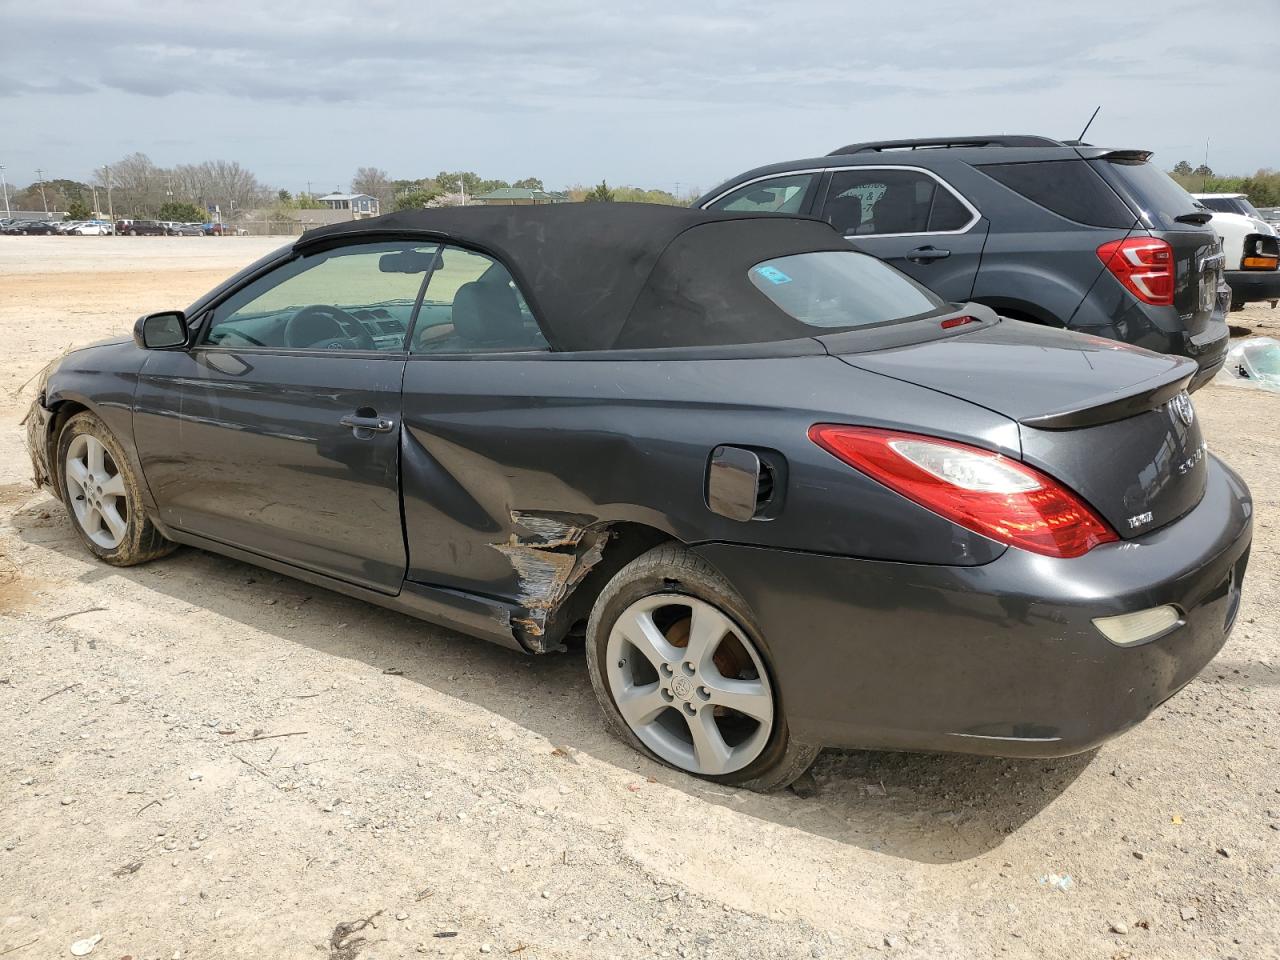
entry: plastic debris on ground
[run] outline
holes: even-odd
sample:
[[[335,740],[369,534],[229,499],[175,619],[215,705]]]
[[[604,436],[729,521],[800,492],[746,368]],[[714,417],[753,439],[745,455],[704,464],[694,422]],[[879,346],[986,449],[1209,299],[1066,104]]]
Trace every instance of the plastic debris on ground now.
[[[1280,392],[1280,340],[1270,337],[1253,337],[1236,342],[1229,350],[1223,369],[1215,378],[1216,382],[1235,385],[1250,386]]]
[[[1054,872],[1039,878],[1038,882],[1043,885],[1047,885],[1063,892],[1073,889],[1075,885],[1070,875],[1066,874],[1060,876]]]

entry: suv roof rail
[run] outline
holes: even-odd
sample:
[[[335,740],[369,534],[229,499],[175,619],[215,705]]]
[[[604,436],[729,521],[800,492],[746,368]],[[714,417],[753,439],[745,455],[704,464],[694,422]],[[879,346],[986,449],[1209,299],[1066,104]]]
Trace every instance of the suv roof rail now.
[[[1063,146],[1061,141],[1034,135],[992,135],[984,136],[908,139],[877,141],[850,144],[829,152],[828,156],[847,155],[868,152],[879,152],[891,150],[908,150],[955,147],[981,147],[985,146],[1030,147]]]

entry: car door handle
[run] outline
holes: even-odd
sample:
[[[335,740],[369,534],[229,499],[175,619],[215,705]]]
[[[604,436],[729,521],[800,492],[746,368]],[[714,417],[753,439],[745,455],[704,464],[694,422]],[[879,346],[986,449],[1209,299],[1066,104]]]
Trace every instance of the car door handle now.
[[[357,437],[366,439],[374,433],[384,433],[392,431],[395,426],[395,421],[388,418],[374,416],[370,417],[354,415],[348,415],[341,418],[339,422],[343,426],[351,428]]]
[[[905,255],[905,259],[917,263],[924,263],[947,258],[952,254],[950,250],[937,248],[930,245],[926,245],[912,250]]]

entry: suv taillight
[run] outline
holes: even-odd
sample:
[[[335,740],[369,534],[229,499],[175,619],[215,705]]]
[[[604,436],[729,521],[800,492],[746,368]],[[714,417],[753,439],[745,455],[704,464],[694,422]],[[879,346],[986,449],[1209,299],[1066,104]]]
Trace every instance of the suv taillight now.
[[[1004,544],[1050,557],[1077,558],[1100,544],[1117,541],[1117,535],[1087,504],[1058,481],[1016,460],[986,450],[939,438],[868,427],[821,423],[809,428],[808,438],[834,456],[918,504],[967,529]]]
[[[1142,302],[1153,305],[1166,306],[1173,304],[1175,264],[1171,245],[1164,240],[1148,237],[1134,237],[1110,241],[1097,247],[1097,255],[1111,273],[1135,296]]]

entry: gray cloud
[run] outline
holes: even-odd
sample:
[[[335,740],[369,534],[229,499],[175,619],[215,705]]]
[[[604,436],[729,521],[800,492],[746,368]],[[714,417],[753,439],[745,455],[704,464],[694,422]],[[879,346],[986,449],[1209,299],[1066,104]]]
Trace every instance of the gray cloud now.
[[[1240,169],[1276,162],[1275,132],[1228,140],[1237,80],[1189,42],[1185,21],[1102,0],[1028,0],[980,15],[946,0],[919,0],[910,6],[820,0],[783,4],[749,0],[693,5],[666,0],[605,6],[591,0],[557,0],[535,4],[487,0],[447,7],[382,0],[231,0],[195,5],[102,0],[91,9],[78,0],[49,0],[8,10],[2,25],[10,41],[0,68],[0,96],[10,117],[25,117],[30,138],[6,162],[65,166],[68,176],[131,149],[171,151],[160,163],[201,159],[166,143],[176,124],[190,124],[265,177],[297,188],[299,175],[342,183],[357,163],[376,163],[407,177],[465,164],[502,177],[536,173],[555,183],[603,177],[655,183],[710,181],[752,163],[812,153],[853,138],[1014,129],[1072,135],[1099,101],[1105,108],[1092,132],[1159,148],[1214,136]],[[78,146],[106,154],[43,156],[40,139],[70,112],[93,134]],[[1163,98],[1153,85],[1179,94]]]

